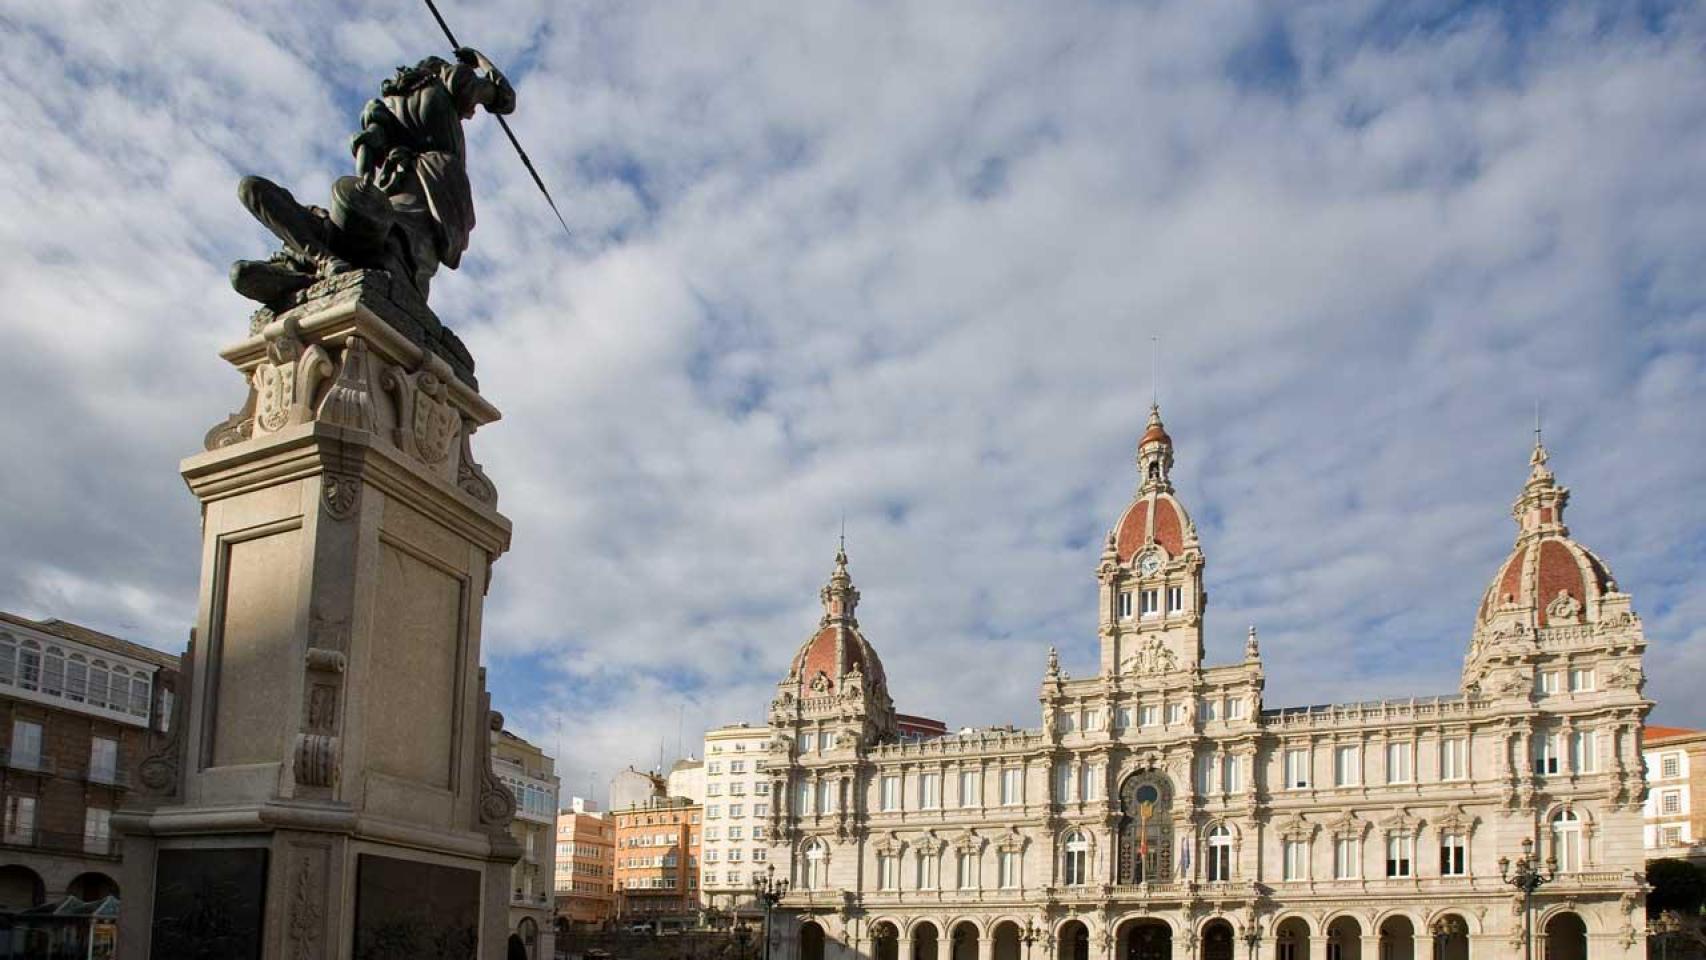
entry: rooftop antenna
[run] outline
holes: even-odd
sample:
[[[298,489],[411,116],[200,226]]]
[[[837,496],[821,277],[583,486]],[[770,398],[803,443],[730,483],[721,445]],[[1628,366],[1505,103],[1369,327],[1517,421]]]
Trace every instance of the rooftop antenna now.
[[[1536,448],[1542,445],[1542,431],[1541,400],[1535,399],[1535,423],[1534,428],[1535,442]]]
[[[1158,406],[1158,357],[1159,353],[1158,336],[1152,335],[1150,339],[1152,344],[1152,406]]]
[[[845,535],[846,529],[845,510],[841,515],[840,525],[839,544],[840,552],[845,553]]]

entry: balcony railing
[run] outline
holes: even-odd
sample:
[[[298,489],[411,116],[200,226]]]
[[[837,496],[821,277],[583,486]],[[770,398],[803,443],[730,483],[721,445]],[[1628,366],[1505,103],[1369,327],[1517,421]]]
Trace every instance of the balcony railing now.
[[[0,847],[105,859],[118,859],[121,854],[121,846],[117,839],[112,837],[94,837],[83,834],[30,829],[26,830],[6,830],[0,833]]]

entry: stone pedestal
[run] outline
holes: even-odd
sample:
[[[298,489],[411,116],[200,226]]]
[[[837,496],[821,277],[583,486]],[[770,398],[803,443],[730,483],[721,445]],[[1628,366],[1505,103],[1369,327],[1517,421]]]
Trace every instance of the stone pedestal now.
[[[196,632],[169,745],[136,766],[138,805],[112,820],[124,837],[121,949],[127,960],[249,957],[278,960],[504,956],[511,867],[521,853],[507,833],[515,801],[490,771],[489,736],[502,719],[491,713],[479,664],[482,607],[493,561],[508,547],[511,524],[496,511],[496,491],[471,456],[470,435],[500,415],[423,337],[418,306],[394,303],[384,285],[354,273],[280,317],[263,316],[255,335],[221,352],[251,384],[248,403],[207,435],[207,450],[182,462],[182,474],[203,507],[202,571]]]

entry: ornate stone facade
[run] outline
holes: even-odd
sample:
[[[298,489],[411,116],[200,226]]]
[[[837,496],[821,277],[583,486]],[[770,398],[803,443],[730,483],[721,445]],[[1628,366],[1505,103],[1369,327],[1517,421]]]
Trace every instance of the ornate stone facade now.
[[[1501,879],[1501,859],[1518,860],[1526,840],[1559,860],[1556,879],[1536,894],[1532,914],[1536,953],[1555,960],[1644,956],[1641,733],[1651,703],[1642,697],[1643,628],[1601,559],[1570,539],[1561,517],[1569,492],[1555,481],[1538,441],[1515,513],[1520,533],[1477,614],[1459,691],[1453,695],[1294,708],[1268,708],[1258,638],[1252,627],[1241,662],[1203,664],[1203,556],[1193,523],[1170,485],[1173,443],[1154,408],[1138,448],[1139,490],[1110,533],[1098,565],[1100,670],[1093,678],[1066,677],[1051,649],[1041,685],[1041,727],[985,729],[921,742],[900,743],[882,664],[854,620],[858,594],[839,555],[819,629],[800,651],[770,708],[774,861],[792,880],[775,932],[783,960],[1044,960],[1148,960],[1199,956],[1213,960],[1460,960],[1523,955],[1523,898]]]

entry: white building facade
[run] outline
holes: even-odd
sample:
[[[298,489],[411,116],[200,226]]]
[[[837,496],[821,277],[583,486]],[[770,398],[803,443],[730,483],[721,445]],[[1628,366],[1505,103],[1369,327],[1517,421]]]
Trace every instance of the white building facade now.
[[[774,861],[792,884],[777,928],[781,960],[1164,960],[1198,956],[1213,960],[1458,960],[1523,956],[1523,899],[1501,879],[1501,859],[1518,860],[1526,839],[1557,860],[1557,878],[1534,896],[1535,956],[1556,960],[1644,957],[1641,728],[1651,705],[1642,695],[1643,628],[1601,559],[1571,539],[1562,518],[1569,491],[1556,483],[1538,442],[1514,513],[1519,534],[1476,614],[1459,690],[1451,695],[1297,708],[1269,708],[1255,630],[1240,662],[1203,664],[1203,557],[1194,526],[1170,484],[1173,444],[1154,409],[1138,448],[1139,490],[1110,533],[1098,565],[1100,667],[1095,676],[1072,680],[1061,672],[1051,649],[1041,685],[1041,727],[988,729],[917,743],[899,743],[882,665],[854,619],[858,598],[842,554],[823,594],[825,618],[797,655],[770,708]]]
[[[771,781],[767,767],[770,734],[768,728],[740,723],[708,731],[704,737],[705,813],[701,851],[701,895],[704,906],[729,917],[756,917],[761,911],[754,899],[754,881],[769,865],[772,808]]]

